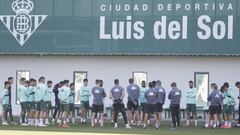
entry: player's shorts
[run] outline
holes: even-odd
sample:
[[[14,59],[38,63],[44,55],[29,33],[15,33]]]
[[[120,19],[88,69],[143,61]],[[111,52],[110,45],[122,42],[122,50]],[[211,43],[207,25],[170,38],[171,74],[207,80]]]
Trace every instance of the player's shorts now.
[[[40,100],[37,104],[37,111],[45,111],[45,102],[42,100],[41,102]]]
[[[86,108],[84,109],[89,109],[89,101],[81,101],[82,105],[82,107]]]
[[[146,103],[142,103],[140,104],[141,110],[145,112],[145,109]]]
[[[190,113],[188,112],[196,113],[196,104],[187,104],[186,107],[186,112],[187,112]]]
[[[52,105],[51,101],[44,101],[45,103],[45,110],[51,110],[52,109]]]
[[[219,104],[218,114],[221,114],[223,110],[222,106],[220,105]]]
[[[226,114],[233,114],[234,110],[234,106],[232,105],[224,105],[223,108],[223,113]]]
[[[146,104],[145,109],[145,113],[151,114],[156,113],[156,104]]]
[[[8,104],[4,104],[3,106],[2,104],[2,111],[5,112],[9,111],[11,108],[9,107],[12,107]]]
[[[30,111],[31,107],[31,103],[32,102],[28,101],[26,103],[26,110],[29,111]]]
[[[240,104],[239,102],[238,113],[240,114]],[[240,115],[238,116],[240,117]]]
[[[209,108],[209,114],[212,115],[219,114],[219,111],[220,109],[218,105],[213,106],[215,105],[210,105]]]
[[[60,111],[63,112],[68,112],[69,110],[69,104],[60,104]]]
[[[127,103],[127,109],[130,111],[134,111],[138,110],[139,106],[138,101],[137,104],[135,104],[131,101],[129,100]]]
[[[104,109],[104,106],[102,105],[95,105],[93,104],[92,112],[97,113],[103,113]]]
[[[22,102],[20,103],[21,107],[22,112],[23,111],[27,111],[28,109],[28,102]]]
[[[69,103],[69,110],[70,112],[74,112],[75,110],[75,104],[73,103]]]
[[[37,104],[34,100],[33,102],[30,102],[30,110],[35,110],[33,111],[37,110]]]
[[[163,110],[163,104],[161,103],[157,103],[156,106],[156,112],[162,112]]]

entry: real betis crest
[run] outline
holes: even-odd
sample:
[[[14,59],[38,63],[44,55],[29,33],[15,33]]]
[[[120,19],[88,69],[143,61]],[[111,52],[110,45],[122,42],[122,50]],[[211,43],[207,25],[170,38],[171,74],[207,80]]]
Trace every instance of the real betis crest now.
[[[0,16],[0,19],[12,34],[19,43],[22,47],[30,37],[45,19],[46,19],[47,15],[30,15],[30,13],[33,9],[34,7],[34,3],[30,0],[15,0],[12,4],[12,8],[16,15],[4,15]]]

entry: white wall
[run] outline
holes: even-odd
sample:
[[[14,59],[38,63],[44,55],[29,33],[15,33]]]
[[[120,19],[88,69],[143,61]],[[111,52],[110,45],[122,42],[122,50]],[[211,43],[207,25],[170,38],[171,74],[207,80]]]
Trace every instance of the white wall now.
[[[112,87],[113,81],[116,78],[120,79],[121,85],[125,87],[128,85],[128,78],[132,76],[132,71],[146,71],[148,74],[148,80],[160,80],[163,82],[163,86],[169,91],[171,82],[175,80],[182,91],[188,87],[188,81],[194,79],[194,72],[210,72],[210,82],[215,82],[220,85],[226,81],[230,83],[237,97],[238,92],[234,85],[236,81],[240,80],[239,76],[240,58],[238,57],[180,57],[174,56],[170,57],[156,56],[0,56],[0,83],[3,88],[3,82],[10,76],[16,77],[16,70],[30,70],[30,77],[37,78],[41,76],[45,76],[47,80],[53,80],[53,82],[58,82],[61,80],[66,79],[73,80],[73,71],[88,71],[88,79],[90,80],[89,85],[93,87],[95,78],[104,79],[104,87],[107,91]],[[15,95],[13,92],[13,101],[14,105],[13,108],[14,114],[19,114],[20,106],[15,105]],[[185,107],[185,96],[183,95],[182,103],[181,107]],[[168,99],[164,107],[168,107]],[[110,105],[109,100],[105,101]],[[13,89],[15,91],[15,83]]]

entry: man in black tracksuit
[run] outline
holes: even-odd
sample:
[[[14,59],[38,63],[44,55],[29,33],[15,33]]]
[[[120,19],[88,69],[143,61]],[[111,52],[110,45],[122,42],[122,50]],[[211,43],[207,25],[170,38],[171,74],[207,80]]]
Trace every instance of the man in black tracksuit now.
[[[114,124],[115,122],[114,128],[117,128],[118,126],[117,121],[119,112],[121,112],[125,123],[125,127],[128,129],[132,128],[128,125],[128,123],[126,115],[125,107],[123,103],[123,99],[125,95],[124,88],[120,86],[119,85],[119,81],[120,80],[116,79],[114,81],[115,87],[114,85],[110,91],[110,97],[113,101],[114,117]]]
[[[175,130],[175,129],[180,127],[180,106],[181,96],[181,92],[177,87],[177,85],[174,81],[171,85],[172,89],[169,93],[168,97],[170,101],[170,108],[172,120],[173,128],[171,129]]]
[[[9,111],[5,113],[7,113],[9,112],[9,116],[10,118],[11,124],[16,124],[13,119],[12,110],[11,102],[12,92],[12,91],[13,77],[9,77],[8,80],[8,81],[10,84],[11,85],[8,90],[9,90],[9,104],[10,102],[9,107]],[[7,116],[7,114],[4,115]]]

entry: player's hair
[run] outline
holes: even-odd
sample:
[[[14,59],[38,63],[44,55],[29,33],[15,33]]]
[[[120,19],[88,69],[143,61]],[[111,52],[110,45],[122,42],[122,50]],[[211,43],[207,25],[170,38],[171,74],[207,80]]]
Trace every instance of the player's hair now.
[[[69,80],[65,80],[64,79],[63,84],[65,84],[69,83]]]
[[[47,80],[47,84],[52,84],[53,82],[49,80],[48,82]]]
[[[34,82],[36,80],[32,78],[31,79],[30,77],[29,82]]]
[[[157,80],[156,83],[157,86],[161,86],[161,84],[162,84],[160,80]]]
[[[193,83],[192,79],[191,81],[190,79],[189,83]]]
[[[84,79],[83,82],[87,82],[88,80],[89,79]]]
[[[224,85],[225,86],[228,88],[229,88],[229,83],[227,82],[225,82]]]
[[[227,87],[224,85],[222,86],[221,87],[220,92],[223,93],[225,88]]]
[[[134,79],[132,78],[130,78],[129,81],[130,84],[134,83]]]
[[[29,86],[30,84],[30,82],[28,81],[23,82]]]
[[[8,77],[8,81],[13,79],[13,77]]]
[[[156,81],[155,80],[153,81],[152,82],[154,88],[156,85]]]
[[[171,85],[171,87],[177,87],[177,86],[176,82],[172,82]]]
[[[216,83],[212,83],[211,86],[212,87],[215,89],[219,88],[218,87]]]
[[[95,81],[95,84],[99,84],[100,82],[99,78],[98,80],[97,78]]]
[[[25,79],[24,77],[20,79],[20,82],[22,82],[26,81],[26,77]]]
[[[71,83],[70,86],[71,88],[74,84],[75,86],[75,83]]]
[[[117,79],[115,79],[114,82],[114,84],[119,84],[119,80]]]
[[[149,88],[153,88],[153,83],[151,82],[148,83]]]
[[[45,77],[41,76],[38,81],[40,82],[41,81],[45,80]]]
[[[240,82],[238,80],[235,84],[235,86],[239,86],[240,84]]]
[[[7,87],[5,86],[11,83],[9,81],[5,81],[4,83],[4,87]]]

